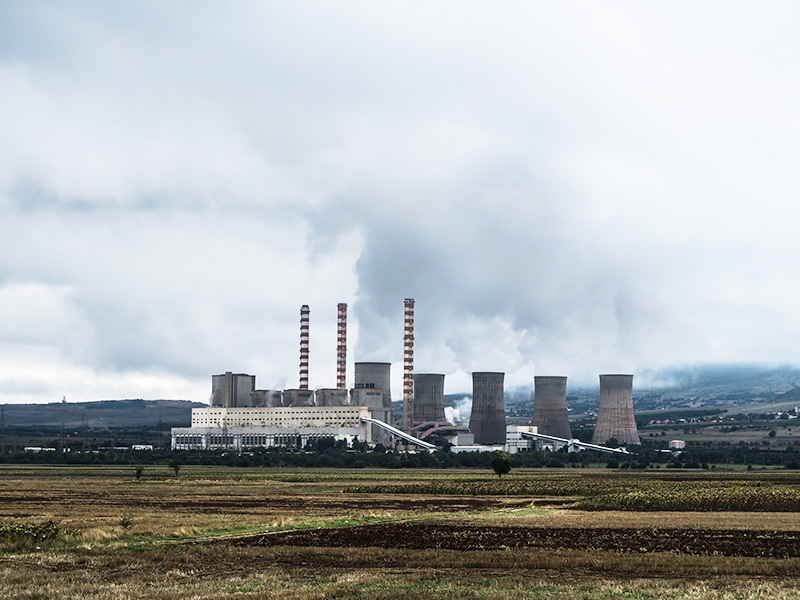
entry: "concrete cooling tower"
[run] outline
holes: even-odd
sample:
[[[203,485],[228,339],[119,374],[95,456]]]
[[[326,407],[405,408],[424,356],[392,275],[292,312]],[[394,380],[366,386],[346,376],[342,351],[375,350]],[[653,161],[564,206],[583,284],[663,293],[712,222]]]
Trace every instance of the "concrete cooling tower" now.
[[[444,374],[428,374],[416,373],[414,377],[414,425],[429,422],[437,422],[442,423],[446,422],[444,407]]]
[[[380,415],[374,410],[375,417],[388,423],[393,425],[390,382],[391,363],[385,362],[355,362],[355,387],[358,391],[361,389],[379,391],[382,396],[382,404],[379,410],[382,410],[384,414]]]
[[[612,438],[616,438],[620,444],[637,445],[641,444],[634,418],[632,400],[632,385],[633,375],[611,374],[607,375],[600,375],[600,397],[597,421],[592,441],[596,444],[603,444]]]
[[[390,390],[390,375],[391,363],[385,362],[355,362],[355,385],[351,399],[351,405],[360,405],[369,407],[372,417],[393,425],[393,419]],[[372,440],[389,446],[392,437],[384,430],[372,425]]]
[[[504,409],[504,373],[494,372],[473,372],[473,400],[469,428],[474,435],[475,444],[504,444],[506,440],[506,425]]]
[[[538,433],[566,439],[572,439],[566,401],[566,387],[567,377],[557,376],[535,376],[534,404],[531,425],[538,427]]]

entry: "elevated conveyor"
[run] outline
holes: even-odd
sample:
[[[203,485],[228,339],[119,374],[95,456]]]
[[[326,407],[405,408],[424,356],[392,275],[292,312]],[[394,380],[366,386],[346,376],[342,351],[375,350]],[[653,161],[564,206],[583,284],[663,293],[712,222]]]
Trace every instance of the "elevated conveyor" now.
[[[574,449],[581,449],[592,450],[609,453],[624,454],[631,454],[628,450],[621,448],[609,448],[604,446],[582,442],[576,439],[572,439],[560,438],[543,434],[522,431],[521,435],[526,438],[533,439],[538,439],[560,443],[568,446],[569,451],[574,451]]]
[[[398,437],[428,450],[435,450],[437,446],[410,435],[380,420],[367,417],[361,417],[361,422],[370,423],[381,428]]]

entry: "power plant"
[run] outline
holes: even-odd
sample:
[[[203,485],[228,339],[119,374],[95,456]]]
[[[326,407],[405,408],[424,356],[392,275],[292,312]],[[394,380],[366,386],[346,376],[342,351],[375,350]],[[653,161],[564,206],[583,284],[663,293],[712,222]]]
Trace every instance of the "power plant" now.
[[[212,376],[212,391],[208,408],[193,409],[191,428],[172,428],[172,449],[241,449],[250,447],[279,446],[302,447],[312,439],[333,438],[351,443],[357,439],[373,445],[379,443],[387,447],[413,446],[431,450],[444,443],[453,444],[453,451],[475,451],[503,449],[513,452],[547,447],[567,446],[571,449],[588,448],[612,451],[599,445],[613,438],[626,445],[640,445],[632,408],[632,375],[600,375],[600,406],[592,445],[572,439],[566,403],[566,376],[536,376],[531,426],[506,426],[504,399],[504,372],[473,372],[472,408],[468,428],[451,424],[446,419],[444,401],[445,374],[414,373],[415,299],[405,297],[403,311],[403,388],[401,424],[395,426],[391,395],[391,362],[354,362],[354,387],[347,389],[347,303],[338,303],[336,315],[336,355],[335,388],[309,389],[310,307],[303,304],[300,310],[299,383],[297,389],[256,389],[256,377],[248,374],[228,372]]]
[[[560,438],[571,439],[572,435],[569,423],[566,399],[566,387],[567,377],[557,376],[535,376],[534,381],[534,404],[531,425],[537,427],[539,433]]]
[[[632,399],[632,387],[633,375],[623,374],[600,375],[600,398],[597,421],[592,441],[596,444],[603,444],[614,437],[620,444],[635,445],[641,444],[634,418]]]

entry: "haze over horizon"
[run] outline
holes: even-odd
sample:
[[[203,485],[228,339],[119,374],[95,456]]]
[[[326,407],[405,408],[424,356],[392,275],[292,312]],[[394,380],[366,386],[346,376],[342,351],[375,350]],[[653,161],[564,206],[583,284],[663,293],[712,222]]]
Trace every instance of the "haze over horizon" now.
[[[117,398],[177,398],[207,402],[212,374],[230,371],[256,374],[259,388],[297,387],[300,305],[311,307],[310,387],[334,387],[336,303],[349,303],[348,385],[355,361],[393,361],[393,399],[401,398],[403,297],[416,298],[416,371],[446,373],[445,394],[470,391],[470,371],[504,371],[507,386],[532,384],[534,375],[567,375],[571,385],[594,385],[600,372],[653,373],[677,366],[726,363],[800,365],[799,262],[795,239],[798,216],[800,132],[800,40],[794,30],[800,7],[793,2],[520,2],[337,3],[94,1],[0,3],[0,215],[0,403],[75,401]]]

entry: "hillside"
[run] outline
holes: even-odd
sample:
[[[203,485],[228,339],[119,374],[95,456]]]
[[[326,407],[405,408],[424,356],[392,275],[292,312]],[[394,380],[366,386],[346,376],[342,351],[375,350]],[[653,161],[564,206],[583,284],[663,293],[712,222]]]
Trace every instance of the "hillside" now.
[[[119,427],[127,427],[186,426],[190,425],[192,408],[206,406],[205,404],[180,400],[153,400],[132,399],[69,403],[29,404],[0,404],[0,427],[65,427],[71,429],[82,427],[96,428]]]

